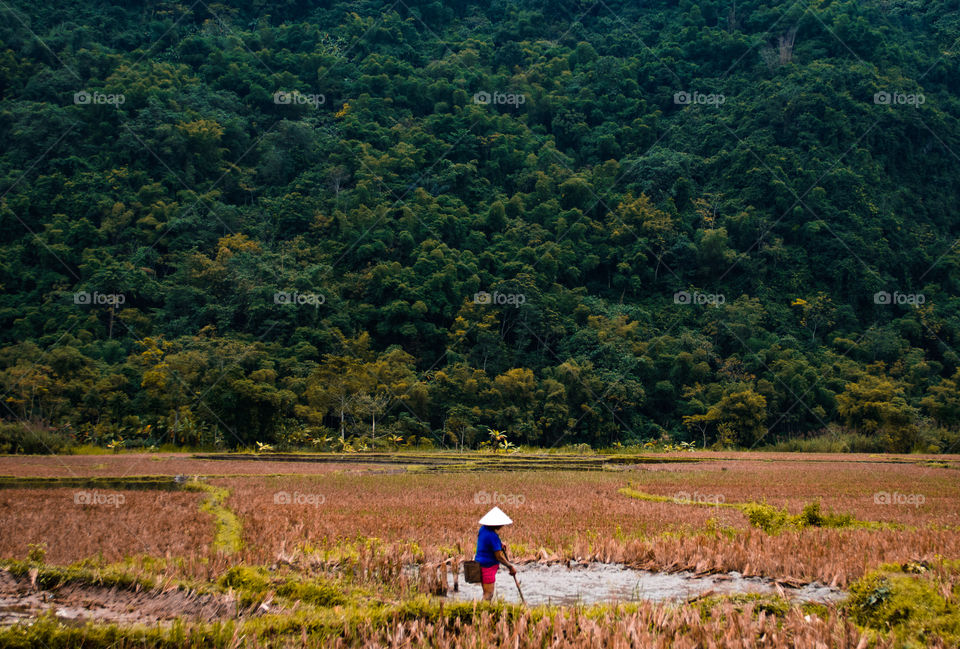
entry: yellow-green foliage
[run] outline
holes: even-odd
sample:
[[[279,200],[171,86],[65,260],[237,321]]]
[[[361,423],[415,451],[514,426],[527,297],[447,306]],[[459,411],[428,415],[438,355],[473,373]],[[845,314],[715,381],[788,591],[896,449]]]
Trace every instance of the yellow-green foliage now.
[[[819,502],[814,502],[806,505],[799,515],[793,516],[788,513],[786,509],[777,508],[765,503],[747,503],[741,506],[748,519],[753,526],[763,530],[769,534],[774,534],[778,533],[786,528],[801,529],[808,527],[823,527],[836,528],[861,525],[865,524],[855,520],[852,515],[829,512],[823,512]]]
[[[235,646],[235,624],[231,622],[186,627],[181,621],[175,621],[171,627],[121,627],[114,625],[64,626],[52,615],[39,617],[30,625],[16,625],[0,630],[0,647],[7,649],[75,649],[79,647],[86,649],[203,649]]]
[[[280,596],[319,606],[331,606],[343,604],[347,601],[340,589],[329,581],[318,579],[307,581],[301,581],[294,579],[290,579],[278,587],[276,592]]]
[[[242,526],[238,517],[225,504],[230,493],[229,489],[217,487],[198,481],[190,481],[184,489],[204,492],[209,495],[200,508],[214,517],[215,525],[214,548],[228,554],[234,554],[242,549]]]
[[[229,588],[235,590],[243,605],[249,605],[262,599],[272,589],[279,596],[318,606],[332,606],[346,603],[346,599],[342,591],[332,582],[320,579],[301,580],[295,577],[289,577],[283,581],[275,581],[263,567],[255,566],[235,565],[221,576],[217,583],[223,589]]]
[[[760,529],[769,534],[775,534],[780,532],[791,523],[791,518],[785,509],[781,509],[765,503],[747,503],[741,509],[747,517],[751,525]]]
[[[672,502],[682,505],[721,508],[722,507],[738,509],[746,515],[751,525],[770,534],[776,534],[786,529],[802,529],[808,527],[881,527],[894,525],[865,521],[859,521],[849,514],[830,512],[823,512],[819,502],[813,502],[806,505],[799,515],[793,516],[784,508],[778,508],[765,502],[729,503],[683,500],[677,498],[646,493],[626,486],[618,492],[632,498],[653,502]]]
[[[743,593],[731,595],[713,595],[697,600],[696,605],[700,612],[702,617],[708,617],[718,610],[723,603],[730,603],[736,611],[745,610],[748,605],[752,606],[754,613],[764,612],[769,615],[784,616],[789,612],[791,606],[789,602],[782,597],[755,593]]]
[[[264,568],[241,565],[237,565],[232,567],[218,579],[217,584],[224,590],[231,589],[242,606],[248,607],[264,600],[271,587],[271,579]]]
[[[850,617],[858,624],[884,632],[893,631],[899,638],[926,642],[935,637],[941,637],[948,646],[960,646],[960,609],[957,602],[957,593],[953,593],[948,601],[940,591],[940,582],[925,570],[920,574],[912,574],[900,571],[877,570],[867,574],[850,587],[850,596],[845,606]]]

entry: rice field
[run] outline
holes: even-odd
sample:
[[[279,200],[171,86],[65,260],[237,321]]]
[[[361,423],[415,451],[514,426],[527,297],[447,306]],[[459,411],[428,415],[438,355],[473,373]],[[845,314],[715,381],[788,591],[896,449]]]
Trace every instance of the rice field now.
[[[570,460],[577,470],[564,470],[562,456],[408,457],[230,457],[124,453],[100,456],[0,458],[0,646],[67,645],[77,639],[87,646],[534,647],[602,646],[619,647],[849,647],[952,646],[960,636],[957,608],[960,592],[960,460],[956,457],[770,454],[681,454],[675,462]],[[693,580],[700,578],[763,580],[770,586],[761,594],[701,592],[689,600],[654,601],[639,595],[567,606],[464,602],[458,566],[474,552],[478,518],[496,504],[516,521],[500,534],[540,601],[549,600],[550,582],[581,566],[620,570],[617,566]],[[125,607],[119,592],[156,593],[155,617],[112,615]],[[936,612],[936,622],[911,623],[922,614],[883,617],[900,593]],[[203,604],[204,617],[179,616],[161,604],[174,591]],[[831,589],[844,597],[822,603],[793,601],[790,591],[806,584]],[[496,585],[501,594],[514,585],[502,571]],[[61,596],[68,606],[43,606]],[[550,565],[550,579],[533,578]]]

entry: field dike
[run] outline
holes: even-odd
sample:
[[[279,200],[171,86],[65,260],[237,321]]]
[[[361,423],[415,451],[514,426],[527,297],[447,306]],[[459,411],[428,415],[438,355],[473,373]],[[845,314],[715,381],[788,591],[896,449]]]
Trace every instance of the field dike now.
[[[575,455],[470,453],[466,455],[443,453],[271,453],[217,453],[192,455],[193,460],[237,460],[285,462],[371,464],[398,465],[409,472],[423,473],[442,472],[527,471],[543,470],[548,471],[598,471],[615,470],[638,465],[690,463],[713,461],[708,458],[671,457],[652,455]]]
[[[85,489],[120,490],[156,490],[171,491],[181,489],[183,485],[172,476],[166,475],[149,475],[118,477],[32,477],[0,475],[0,489],[49,489],[62,488]]]
[[[213,543],[214,549],[229,555],[239,552],[243,547],[241,522],[235,513],[225,505],[230,493],[229,489],[214,486],[198,480],[190,480],[184,486],[184,490],[202,492],[207,494],[207,498],[201,505],[200,510],[210,514],[214,517],[215,531]]]

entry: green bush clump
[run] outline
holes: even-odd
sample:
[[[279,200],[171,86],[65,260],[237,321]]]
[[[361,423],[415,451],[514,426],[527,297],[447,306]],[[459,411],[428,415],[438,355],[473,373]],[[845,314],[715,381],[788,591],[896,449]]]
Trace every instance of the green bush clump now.
[[[743,505],[742,510],[748,518],[751,525],[760,529],[769,534],[776,534],[791,524],[791,518],[785,509],[781,509],[765,503],[747,503]]]
[[[746,503],[741,506],[751,525],[771,534],[777,534],[786,528],[801,529],[809,527],[824,527],[835,528],[852,526],[859,523],[852,515],[830,512],[823,512],[819,502],[814,502],[806,505],[799,515],[793,516],[788,513],[786,509],[779,508],[765,503]]]
[[[892,631],[900,637],[920,639],[926,641],[939,636],[949,646],[957,646],[960,641],[960,610],[956,602],[951,603],[939,592],[937,582],[928,576],[910,574],[899,571],[873,571],[850,586],[850,594],[844,609],[857,624],[884,632]]]
[[[832,528],[843,527],[847,527],[857,523],[852,515],[832,512],[822,512],[820,501],[807,504],[796,518],[797,523],[802,527],[827,527]]]
[[[40,426],[29,426],[22,423],[16,423],[0,422],[0,454],[55,454],[69,452],[73,445],[73,440],[48,428]]]
[[[274,587],[277,595],[322,607],[344,604],[348,601],[343,593],[335,584],[323,579],[301,580],[293,576],[278,585],[276,581],[272,581],[268,572],[262,567],[239,565],[232,567],[219,578],[218,584],[222,589],[231,588],[237,591],[241,601],[246,605],[253,603],[265,596]]]
[[[318,579],[304,582],[293,579],[289,579],[276,590],[278,595],[318,606],[332,606],[345,604],[347,599],[337,586],[327,581]]]
[[[269,588],[271,583],[268,575],[263,568],[238,565],[230,568],[218,581],[218,585],[224,588],[232,588],[243,593],[254,594],[264,594]]]

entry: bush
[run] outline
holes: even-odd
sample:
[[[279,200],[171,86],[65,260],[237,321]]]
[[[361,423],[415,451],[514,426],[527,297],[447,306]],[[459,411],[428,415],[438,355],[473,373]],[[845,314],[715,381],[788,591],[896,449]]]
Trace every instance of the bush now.
[[[858,624],[884,632],[893,631],[903,637],[916,637],[927,640],[938,636],[953,647],[960,639],[960,611],[955,604],[944,598],[935,580],[926,575],[913,575],[897,571],[893,572],[876,571],[868,574],[853,584],[845,608],[852,619]]]
[[[936,426],[930,420],[922,420],[919,429],[919,437],[911,452],[916,453],[937,454],[947,450],[956,448],[960,443],[960,432]]]
[[[785,527],[791,524],[791,518],[785,509],[780,509],[765,503],[749,503],[743,506],[743,510],[752,526],[759,528],[769,534],[777,534]]]
[[[842,514],[831,512],[825,513],[821,511],[821,506],[819,502],[813,502],[805,506],[802,511],[795,519],[798,525],[802,527],[814,526],[815,527],[844,527],[852,525],[855,521],[852,515],[848,514]]]
[[[0,453],[19,454],[53,454],[67,452],[73,447],[73,440],[62,434],[40,425],[6,422],[1,422],[0,427]]]
[[[835,453],[876,453],[885,451],[884,441],[878,437],[874,437],[852,432],[846,431],[844,432],[829,432],[812,437],[782,440],[772,445],[758,449],[763,451],[780,452]]]
[[[786,528],[801,529],[808,527],[830,527],[834,528],[851,526],[857,523],[852,515],[829,512],[824,513],[819,502],[814,502],[806,505],[798,516],[791,516],[786,509],[781,509],[766,503],[747,503],[740,508],[746,514],[751,525],[771,534],[776,534]]]

